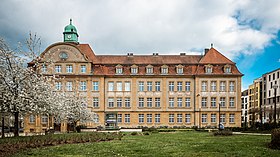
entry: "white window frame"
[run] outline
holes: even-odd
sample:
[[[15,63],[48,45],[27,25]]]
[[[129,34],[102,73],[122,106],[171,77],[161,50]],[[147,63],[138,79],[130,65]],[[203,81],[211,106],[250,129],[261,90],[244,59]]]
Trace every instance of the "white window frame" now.
[[[80,91],[86,91],[87,89],[87,81],[80,81]]]
[[[220,123],[225,123],[226,121],[225,122],[226,116],[225,114],[221,114],[220,117]]]
[[[127,81],[125,83],[125,91],[127,92],[131,91],[131,83]]]
[[[118,114],[117,117],[117,121],[118,123],[122,123],[122,114]]]
[[[131,67],[131,74],[137,74],[138,72],[138,67]]]
[[[225,92],[226,90],[226,81],[220,81],[220,92]]]
[[[62,66],[60,65],[55,65],[55,72],[57,73],[61,73],[62,71]]]
[[[186,97],[185,100],[185,107],[190,108],[191,104],[191,98],[190,97]]]
[[[98,97],[94,97],[93,100],[93,106],[94,108],[98,108],[99,106],[99,98]]]
[[[93,87],[93,91],[99,91],[99,82],[97,81],[93,81],[92,83]]]
[[[150,66],[147,66],[146,69],[146,74],[153,74],[153,68],[150,64]]]
[[[130,114],[125,114],[125,123],[130,123]]]
[[[217,82],[215,81],[211,81],[211,90],[212,92],[216,92],[217,90]]]
[[[177,97],[177,106],[178,108],[182,108],[183,106],[183,98],[181,97]]]
[[[170,108],[174,108],[174,97],[170,97],[169,100],[169,106]]]
[[[182,91],[183,89],[183,82],[179,81],[178,83],[177,81],[177,91]]]
[[[118,97],[117,100],[117,106],[118,108],[122,108],[122,98]]]
[[[229,123],[235,123],[235,114],[229,114]]]
[[[185,91],[188,92],[190,91],[191,82],[190,81],[186,81],[185,84]]]
[[[73,91],[73,82],[71,81],[67,81],[66,84],[66,90],[69,91]]]
[[[160,81],[156,81],[155,84],[155,91],[161,91],[161,87],[160,89],[161,85],[161,82]]]
[[[47,71],[47,65],[43,64],[42,64],[41,68],[41,72],[44,73],[48,72]]]
[[[144,81],[139,81],[138,84],[138,91],[142,91],[140,92],[144,91]]]
[[[125,106],[126,108],[130,108],[131,106],[130,102],[130,98],[125,98]]]
[[[34,115],[30,115],[29,118],[29,123],[35,123],[35,116]]]
[[[138,123],[144,123],[144,114],[138,114]]]
[[[216,123],[216,114],[211,114],[211,123]]]
[[[187,123],[191,123],[191,115],[189,114],[185,114],[185,122]]]
[[[235,90],[235,81],[230,81],[229,86],[229,90],[230,92],[234,92]]]
[[[155,114],[155,123],[160,123],[160,114]]]
[[[55,82],[55,86],[57,91],[63,90],[62,89],[62,82]]]
[[[144,98],[143,97],[139,97],[138,100],[138,106],[139,108],[143,108],[144,106]]]
[[[201,117],[201,122],[203,123],[207,123],[207,114],[202,114]]]
[[[114,98],[108,98],[108,108],[113,108],[114,106]]]
[[[229,100],[229,107],[235,107],[235,98],[234,97],[230,97]]]
[[[159,108],[161,105],[161,103],[160,98],[155,98],[155,107]]]
[[[175,115],[173,114],[169,114],[169,123],[174,123],[176,121],[174,119]]]
[[[202,97],[201,100],[201,106],[202,108],[206,108],[207,106],[207,97]]]
[[[211,97],[211,107],[217,107],[217,98],[215,97]]]
[[[151,97],[147,98],[147,107],[150,108],[152,107],[152,102],[153,102]]]
[[[174,91],[174,87],[175,85],[173,81],[170,81],[169,84],[169,91]]]
[[[66,65],[66,73],[73,73],[73,65]]]
[[[207,81],[202,81],[201,87],[201,91],[204,92],[208,91],[207,90]]]
[[[119,67],[116,67],[116,74],[123,74],[123,68],[121,66],[117,66]]]
[[[177,74],[183,74],[183,67],[177,67],[176,70],[177,70]]]
[[[48,123],[48,116],[44,115],[42,115],[41,119],[41,123],[45,124]]]
[[[151,81],[147,81],[147,91],[152,91],[153,89],[153,82]]]
[[[147,114],[147,123],[152,123],[152,114]]]
[[[82,73],[86,73],[86,65],[81,65],[80,68],[80,72]]]
[[[122,82],[118,81],[117,83],[116,81],[117,91],[123,91]]]
[[[108,82],[108,91],[114,91],[114,82]]]
[[[177,114],[177,123],[182,123],[183,121],[183,115],[181,114]]]
[[[219,101],[220,105],[219,103],[220,107],[226,107],[226,97],[220,97],[220,103]]]

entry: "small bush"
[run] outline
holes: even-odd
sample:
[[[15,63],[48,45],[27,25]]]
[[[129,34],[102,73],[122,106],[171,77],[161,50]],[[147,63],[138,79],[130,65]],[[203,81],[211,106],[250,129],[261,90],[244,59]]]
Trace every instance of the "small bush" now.
[[[132,132],[131,135],[135,136],[135,135],[139,134],[136,132]]]
[[[274,149],[280,149],[280,128],[272,130],[271,136],[271,140],[270,147]]]
[[[233,135],[232,131],[228,130],[224,130],[220,131],[217,131],[212,134],[215,136],[229,136]]]
[[[145,132],[142,134],[146,135],[150,135],[149,132]]]

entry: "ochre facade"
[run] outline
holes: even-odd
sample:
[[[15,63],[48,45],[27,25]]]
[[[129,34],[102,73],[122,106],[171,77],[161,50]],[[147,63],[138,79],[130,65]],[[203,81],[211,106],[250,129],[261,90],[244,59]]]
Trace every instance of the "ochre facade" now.
[[[87,102],[87,106],[94,112],[98,114],[98,120],[86,123],[88,128],[94,128],[99,126],[106,127],[112,127],[135,128],[143,126],[152,127],[218,127],[219,120],[226,127],[241,127],[241,78],[243,75],[238,70],[234,62],[224,56],[214,48],[207,49],[204,55],[187,55],[183,53],[176,55],[160,55],[156,53],[149,55],[137,55],[130,53],[126,55],[96,55],[88,44],[80,44],[77,42],[60,42],[49,46],[41,55],[41,64],[40,71],[46,75],[56,75],[62,78],[56,85],[58,91],[75,92]],[[27,116],[25,119],[25,132],[41,132],[51,127],[56,128],[53,123],[52,118],[48,118],[48,124],[43,124],[40,116],[36,116],[35,121],[31,118]],[[63,132],[67,131],[67,123],[59,124],[59,130]],[[220,115],[218,114],[220,104]]]

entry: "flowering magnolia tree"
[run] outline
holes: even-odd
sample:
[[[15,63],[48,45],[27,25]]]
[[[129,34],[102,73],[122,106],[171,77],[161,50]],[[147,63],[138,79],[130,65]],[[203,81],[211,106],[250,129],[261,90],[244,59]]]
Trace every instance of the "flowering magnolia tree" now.
[[[54,83],[58,78],[54,76],[46,76],[38,73],[37,67],[40,63],[39,50],[36,48],[40,46],[40,41],[35,34],[34,38],[30,33],[30,37],[26,42],[29,50],[26,54],[18,49],[13,50],[7,45],[3,39],[0,39],[0,103],[0,111],[3,113],[12,113],[14,116],[14,135],[18,137],[19,123],[19,115],[36,114],[43,114],[53,116],[55,116],[58,121],[67,120],[75,125],[80,121],[92,120],[95,114],[82,105],[82,100],[76,95],[67,96],[66,92],[55,92]],[[25,66],[28,60],[32,60],[32,64],[28,68]]]

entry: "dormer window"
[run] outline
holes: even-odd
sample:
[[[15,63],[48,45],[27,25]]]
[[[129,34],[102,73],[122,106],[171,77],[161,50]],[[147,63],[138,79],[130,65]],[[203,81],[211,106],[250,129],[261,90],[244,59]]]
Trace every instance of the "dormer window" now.
[[[212,72],[212,70],[213,66],[211,65],[206,65],[205,68],[205,73],[207,74],[211,74]]]
[[[231,73],[231,66],[229,65],[225,65],[224,68],[224,73],[228,73],[226,74]]]
[[[138,72],[138,66],[134,65],[132,66],[131,67],[131,74],[137,74]]]
[[[180,65],[176,66],[177,75],[178,74],[183,74],[183,66],[181,65]]]
[[[146,74],[153,74],[153,66],[152,65],[148,65],[147,67],[146,65]]]
[[[167,65],[163,65],[162,67],[161,65],[161,74],[168,74],[168,66]]]
[[[123,67],[121,65],[117,65],[116,68],[116,74],[122,74],[123,72]]]

